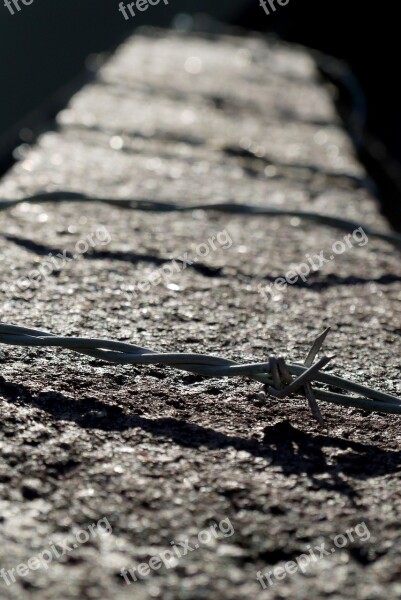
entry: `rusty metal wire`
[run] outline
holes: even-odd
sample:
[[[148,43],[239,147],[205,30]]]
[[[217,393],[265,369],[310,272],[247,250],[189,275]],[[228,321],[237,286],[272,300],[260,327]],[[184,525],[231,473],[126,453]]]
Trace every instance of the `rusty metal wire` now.
[[[216,356],[192,353],[161,353],[136,345],[104,339],[59,336],[43,330],[35,329],[0,323],[0,343],[14,346],[47,347],[59,347],[117,364],[148,365],[164,365],[206,377],[215,378],[240,376],[262,383],[266,393],[280,399],[288,398],[297,392],[303,393],[307,398],[313,415],[319,422],[324,423],[316,400],[333,403],[339,405],[386,413],[401,414],[401,399],[322,371],[333,357],[324,356],[314,364],[313,363],[329,331],[327,328],[314,342],[303,365],[295,363],[288,363],[282,358],[269,357],[265,362],[240,365],[234,361]],[[338,390],[350,392],[357,395],[346,395]]]

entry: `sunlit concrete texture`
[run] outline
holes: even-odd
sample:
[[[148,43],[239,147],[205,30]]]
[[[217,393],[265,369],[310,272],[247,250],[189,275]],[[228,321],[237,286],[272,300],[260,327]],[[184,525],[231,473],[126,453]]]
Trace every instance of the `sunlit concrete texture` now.
[[[0,183],[0,198],[15,198],[46,190],[67,190],[86,194],[94,201],[24,204],[0,214],[1,320],[77,336],[107,337],[162,350],[216,353],[242,362],[261,361],[273,354],[303,361],[311,340],[329,324],[333,329],[325,344],[326,354],[335,355],[327,370],[399,395],[400,313],[400,254],[384,242],[355,243],[319,270],[265,298],[259,290],[312,256],[329,250],[345,233],[292,218],[266,218],[195,211],[184,214],[128,210],[95,202],[96,197],[129,198],[183,203],[236,202],[333,214],[381,230],[388,230],[369,180],[336,113],[330,94],[306,51],[252,37],[184,36],[149,31],[129,39],[58,117],[56,126],[42,135]],[[3,576],[1,596],[11,600],[154,599],[172,600],[293,598],[373,599],[400,597],[400,418],[320,404],[327,428],[318,428],[303,397],[282,401],[260,397],[260,385],[239,379],[208,380],[164,368],[117,366],[61,350],[0,347],[0,536],[0,568],[13,572],[16,581],[7,587]],[[215,539],[128,584],[120,574],[171,548],[171,542],[196,541],[199,532],[225,519],[229,519],[235,534]],[[256,573],[274,571],[302,555],[365,522],[371,536],[359,536],[300,571],[278,577],[263,590]],[[77,532],[106,517],[113,532],[89,540],[43,569],[15,569],[63,539],[73,542]],[[100,242],[24,289],[15,284],[53,255],[76,256],[77,244],[91,235]],[[138,291],[138,284],[186,253],[198,260],[167,279]],[[198,255],[197,249],[225,230],[232,242]]]

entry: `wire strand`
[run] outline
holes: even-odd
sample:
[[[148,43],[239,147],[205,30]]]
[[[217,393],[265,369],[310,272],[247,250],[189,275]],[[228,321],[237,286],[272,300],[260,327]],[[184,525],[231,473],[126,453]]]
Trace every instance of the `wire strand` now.
[[[349,220],[316,212],[278,209],[274,207],[261,207],[255,205],[231,202],[221,203],[214,203],[180,204],[172,202],[161,202],[145,199],[117,199],[88,196],[77,192],[59,191],[55,192],[44,192],[18,199],[7,200],[7,199],[0,200],[0,211],[14,207],[25,202],[36,202],[40,203],[53,202],[99,202],[108,204],[121,209],[138,210],[152,212],[190,212],[195,210],[214,211],[234,215],[260,216],[269,217],[294,217],[317,224],[326,226],[347,232],[352,232],[361,227],[368,236],[373,239],[378,239],[389,243],[401,251],[401,235],[394,232],[384,232],[378,231]]]
[[[289,397],[302,388],[311,407],[312,413],[320,423],[322,419],[317,407],[311,399],[311,393],[314,398],[339,405],[386,413],[401,414],[401,399],[386,393],[375,390],[322,371],[322,369],[333,357],[323,356],[316,364],[312,364],[326,337],[329,329],[316,338],[304,364],[287,363],[281,358],[270,357],[267,361],[259,363],[240,364],[232,360],[207,354],[187,353],[160,353],[141,346],[105,339],[59,336],[43,330],[0,323],[0,343],[13,346],[54,347],[65,349],[117,364],[146,365],[162,365],[210,378],[233,377],[244,377],[262,383],[267,393],[280,399]],[[360,395],[353,396],[316,387],[312,391],[312,383],[322,384]],[[288,381],[292,374],[296,380]]]

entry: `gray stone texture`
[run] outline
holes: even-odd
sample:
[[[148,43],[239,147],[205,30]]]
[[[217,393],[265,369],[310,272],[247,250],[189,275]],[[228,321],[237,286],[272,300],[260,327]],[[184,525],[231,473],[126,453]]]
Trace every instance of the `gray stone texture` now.
[[[161,367],[116,366],[62,350],[0,347],[0,567],[12,569],[66,536],[72,542],[77,531],[107,516],[113,534],[92,539],[46,569],[35,570],[8,587],[0,580],[1,598],[32,600],[109,599],[162,600],[318,598],[369,600],[400,597],[400,418],[320,404],[327,428],[319,428],[302,397],[284,401],[258,397],[260,386],[242,379],[208,380]],[[267,303],[258,290],[313,254],[326,253],[345,233],[292,218],[233,216],[199,210],[186,214],[130,211],[95,202],[24,204],[0,214],[1,320],[69,335],[107,337],[165,351],[209,352],[244,362],[281,354],[293,362],[303,360],[313,338],[330,324],[332,331],[325,344],[326,353],[337,355],[327,370],[394,394],[400,394],[401,273],[399,253],[386,243],[373,240],[363,247],[356,245],[309,277],[305,284],[290,286]],[[58,117],[56,129],[44,133],[0,183],[0,198],[21,197],[45,190],[72,190],[94,197],[139,198],[183,203],[236,202],[323,212],[386,231],[390,228],[379,212],[373,184],[355,157],[352,145],[336,113],[331,96],[306,50],[251,37],[191,37],[148,31],[129,39]],[[119,572],[170,548],[171,540],[196,539],[198,532],[228,517],[236,533],[194,550],[169,569],[162,568],[127,586]],[[359,539],[262,591],[255,572],[273,569],[330,540],[363,521],[372,535],[365,543]],[[76,252],[76,243],[97,231],[105,225],[112,238],[25,291],[15,288],[15,282],[40,265],[49,253]],[[166,282],[140,293],[135,286],[170,260],[189,253],[225,229],[233,241],[229,249],[218,248]]]

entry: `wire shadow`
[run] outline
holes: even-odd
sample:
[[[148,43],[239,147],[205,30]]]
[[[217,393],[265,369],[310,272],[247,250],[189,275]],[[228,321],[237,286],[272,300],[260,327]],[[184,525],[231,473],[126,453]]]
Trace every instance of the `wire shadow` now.
[[[147,254],[142,254],[131,252],[112,251],[91,249],[91,251],[79,256],[89,260],[111,260],[131,263],[135,265],[139,263],[144,263],[151,264],[157,267],[162,267],[163,265],[170,264],[174,260],[178,263],[184,262],[177,258],[165,258]],[[37,243],[31,240],[3,233],[2,237],[20,247],[39,256],[60,255],[64,254],[67,258],[74,259],[73,254],[47,245]],[[185,268],[191,269],[207,277],[218,277],[222,276],[223,267],[213,267],[197,261],[192,264],[185,263]]]
[[[344,278],[332,273],[321,279],[320,274],[310,273],[307,281],[298,280],[292,287],[320,291],[333,287],[359,285],[374,283],[381,285],[390,285],[401,281],[401,276],[391,273],[374,278],[358,277],[351,275]],[[83,257],[87,260],[112,260],[130,263],[134,265],[141,263],[153,264],[156,268],[172,262],[172,258],[165,258],[153,255],[130,252],[123,252],[92,249]],[[3,238],[39,256],[60,255],[64,254],[67,258],[74,259],[73,254],[60,249],[35,242],[31,240],[7,234],[2,234]],[[186,268],[191,269],[206,277],[215,278],[215,277],[228,278],[229,276],[224,273],[224,267],[213,267],[199,262],[191,264],[186,264]],[[275,283],[278,277],[267,275],[262,278],[263,282]],[[236,276],[248,279],[253,279],[252,275],[238,270]],[[175,258],[176,262],[180,263],[179,258]]]
[[[372,444],[366,444],[332,436],[327,434],[312,435],[298,429],[286,421],[265,427],[263,441],[221,433],[211,428],[189,423],[175,418],[164,418],[150,419],[137,414],[132,414],[115,405],[111,406],[94,398],[85,398],[79,401],[70,399],[57,392],[33,394],[25,385],[10,383],[0,376],[0,395],[10,403],[33,406],[48,413],[57,421],[69,421],[84,429],[111,432],[123,432],[138,428],[157,438],[168,440],[185,448],[207,448],[211,450],[227,450],[232,448],[245,451],[256,457],[262,457],[269,461],[271,465],[280,467],[284,475],[305,474],[318,489],[334,490],[348,497],[352,505],[359,496],[351,486],[350,479],[363,480],[398,472],[401,464],[401,451],[383,450]],[[331,458],[331,464],[328,464],[324,451],[325,447],[344,451]]]
[[[317,274],[312,273],[308,277],[307,281],[300,280],[288,287],[306,289],[314,291],[318,291],[325,290],[332,287],[362,285],[374,283],[381,285],[390,285],[394,283],[401,282],[401,275],[390,273],[373,278],[374,277],[359,277],[351,275],[344,277],[339,276],[333,273],[328,274],[326,277],[322,278]],[[263,276],[263,281],[267,281],[271,283],[275,283],[279,277],[268,276]],[[267,283],[267,291],[270,289]],[[282,277],[284,279],[284,273]]]

